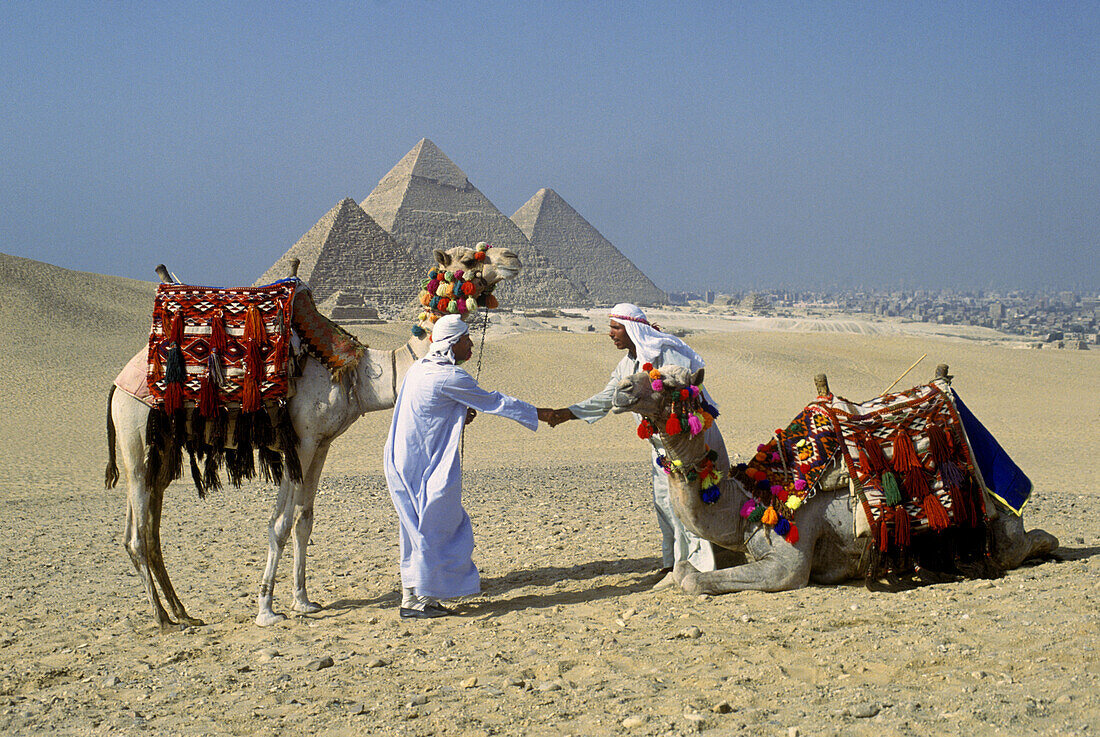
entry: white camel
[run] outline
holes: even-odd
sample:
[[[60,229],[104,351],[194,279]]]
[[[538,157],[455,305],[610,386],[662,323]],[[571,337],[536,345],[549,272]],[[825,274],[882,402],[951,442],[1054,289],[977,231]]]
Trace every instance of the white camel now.
[[[393,407],[400,384],[408,368],[428,351],[428,339],[415,337],[394,351],[367,349],[359,363],[341,383],[334,383],[328,368],[311,356],[304,361],[300,378],[295,379],[295,392],[286,405],[299,441],[297,452],[301,467],[301,482],[292,481],[289,473],[283,473],[268,530],[268,554],[258,597],[257,625],[269,626],[287,618],[273,609],[273,593],[277,567],[289,535],[294,530],[293,611],[315,613],[324,607],[308,598],[306,587],[306,554],[314,519],[314,502],[320,474],[332,441],[346,431],[354,421],[366,413]],[[160,478],[148,485],[146,481],[146,430],[150,407],[112,385],[107,422],[109,453],[107,487],[118,479],[115,445],[124,465],[128,491],[125,547],[144,585],[157,622],[163,630],[179,625],[202,625],[203,621],[189,615],[173,588],[161,555],[160,520],[164,490],[172,479]],[[465,270],[465,280],[475,280],[486,290],[518,274],[522,266],[515,253],[505,248],[481,248],[477,250],[460,247],[434,252],[441,269]],[[171,618],[158,597],[157,584],[175,620]],[[170,466],[163,458],[161,468]]]
[[[844,463],[837,458],[823,476],[822,489],[798,509],[795,519],[800,536],[793,545],[768,526],[744,518],[739,510],[753,495],[733,474],[720,481],[720,496],[712,503],[703,503],[700,493],[701,479],[690,471],[705,464],[706,451],[702,433],[668,435],[663,429],[680,390],[703,383],[703,368],[693,374],[681,367],[661,368],[663,388],[655,390],[649,374],[641,372],[623,381],[613,397],[613,411],[638,413],[658,429],[672,465],[670,476],[671,501],[675,512],[681,521],[703,539],[743,554],[748,563],[703,573],[684,560],[676,565],[673,577],[684,590],[693,594],[721,594],[744,590],[782,591],[803,587],[810,581],[827,585],[856,577],[861,572],[861,556],[869,548],[865,539],[857,538]],[[1043,530],[1024,531],[1023,519],[994,498],[987,496],[986,509],[991,540],[990,559],[996,569],[1013,569],[1028,558],[1049,554],[1058,547],[1058,539]],[[940,366],[937,377],[947,382],[947,366]]]

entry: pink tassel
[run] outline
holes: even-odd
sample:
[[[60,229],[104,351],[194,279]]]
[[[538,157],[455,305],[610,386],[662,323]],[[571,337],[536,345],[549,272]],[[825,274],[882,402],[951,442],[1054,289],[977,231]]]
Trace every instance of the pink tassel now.
[[[694,436],[699,434],[703,429],[703,424],[697,415],[693,414],[688,417],[688,423],[691,435]]]
[[[740,516],[745,519],[749,517],[755,509],[757,504],[755,500],[749,499],[744,503],[740,509]]]

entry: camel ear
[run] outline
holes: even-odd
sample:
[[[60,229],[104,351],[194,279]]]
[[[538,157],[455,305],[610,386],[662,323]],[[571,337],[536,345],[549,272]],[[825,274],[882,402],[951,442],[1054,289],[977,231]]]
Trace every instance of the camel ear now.
[[[700,369],[699,369],[691,375],[691,385],[698,386],[702,385],[704,378],[704,373],[705,369],[701,367]]]
[[[443,251],[436,248],[433,253],[436,260],[439,265],[445,267],[449,265],[450,259],[449,255]]]

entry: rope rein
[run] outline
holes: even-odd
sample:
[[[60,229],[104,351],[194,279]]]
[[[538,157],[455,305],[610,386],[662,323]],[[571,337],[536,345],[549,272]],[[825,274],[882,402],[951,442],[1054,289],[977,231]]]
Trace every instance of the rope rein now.
[[[487,309],[482,312],[481,327],[481,336],[478,351],[478,359],[475,377],[475,381],[479,381],[484,353],[484,349],[485,339],[489,322],[489,310]],[[465,420],[464,418],[460,439],[460,461],[464,461]]]

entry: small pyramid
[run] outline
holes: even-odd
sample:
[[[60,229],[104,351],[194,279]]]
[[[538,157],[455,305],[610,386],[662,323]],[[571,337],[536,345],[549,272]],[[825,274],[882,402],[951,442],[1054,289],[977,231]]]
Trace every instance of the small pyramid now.
[[[257,286],[290,276],[290,259],[297,258],[300,262],[297,275],[310,285],[316,303],[321,304],[334,294],[353,295],[356,302],[378,309],[387,314],[415,297],[421,280],[433,262],[428,258],[413,256],[409,249],[384,230],[350,198],[346,198],[330,210],[256,281]]]
[[[642,305],[666,304],[668,296],[597,230],[552,189],[542,188],[510,218],[535,246],[563,271],[572,283],[586,292],[595,303],[610,305],[620,302],[629,302]]]
[[[433,249],[445,250],[455,246],[472,247],[481,241],[515,251],[525,267],[516,279],[501,284],[496,293],[504,307],[568,307],[591,304],[591,299],[583,290],[579,290],[538,248],[534,247],[516,225],[502,213],[469,181],[464,172],[427,138],[421,140],[385,176],[361,204],[362,209],[399,241],[408,245],[419,262],[431,263]]]

